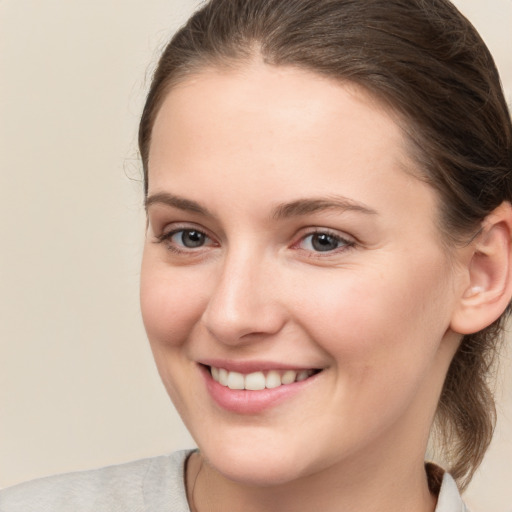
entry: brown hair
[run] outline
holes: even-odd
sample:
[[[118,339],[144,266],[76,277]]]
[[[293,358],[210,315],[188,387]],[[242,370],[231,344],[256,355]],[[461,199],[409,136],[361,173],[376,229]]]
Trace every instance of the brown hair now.
[[[333,78],[358,84],[390,106],[398,114],[423,178],[438,191],[440,202],[440,225],[447,241],[462,243],[478,230],[483,219],[501,203],[512,199],[512,125],[493,58],[473,26],[446,0],[211,0],[192,16],[184,27],[180,29],[163,52],[154,76],[140,124],[139,144],[144,170],[146,195],[147,189],[149,148],[154,119],[171,86],[206,67],[243,63],[258,53],[268,64],[298,66]],[[502,336],[503,316],[480,333],[465,336],[448,372],[436,415],[437,432],[452,474],[463,489],[480,463],[491,440],[495,422],[495,406],[488,379]]]

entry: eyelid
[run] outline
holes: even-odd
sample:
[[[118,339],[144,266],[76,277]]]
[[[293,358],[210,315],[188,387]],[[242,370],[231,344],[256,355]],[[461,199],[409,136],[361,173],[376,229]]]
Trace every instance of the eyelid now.
[[[213,239],[214,238],[210,233],[210,231],[201,225],[194,222],[188,221],[173,221],[169,222],[163,223],[161,229],[157,224],[153,230],[155,238],[162,239],[167,237],[174,233],[181,231],[185,231],[189,230],[194,231],[198,231],[204,234],[208,237]]]

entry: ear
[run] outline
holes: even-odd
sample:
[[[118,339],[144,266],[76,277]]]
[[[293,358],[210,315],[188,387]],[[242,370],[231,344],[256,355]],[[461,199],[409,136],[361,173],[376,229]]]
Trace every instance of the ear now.
[[[512,298],[512,207],[509,202],[504,202],[484,219],[480,233],[467,249],[471,251],[464,270],[468,277],[465,281],[459,302],[452,316],[451,329],[459,334],[471,334],[479,331],[488,326],[501,316]]]

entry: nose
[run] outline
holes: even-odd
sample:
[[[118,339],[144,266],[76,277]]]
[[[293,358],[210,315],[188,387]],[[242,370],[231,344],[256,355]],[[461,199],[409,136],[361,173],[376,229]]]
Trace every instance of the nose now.
[[[278,299],[276,276],[277,270],[269,261],[265,262],[263,258],[247,252],[243,254],[237,254],[226,257],[212,288],[207,305],[202,316],[202,320],[206,328],[213,337],[223,344],[232,345],[237,345],[261,339],[265,339],[279,332],[286,322],[286,310]]]

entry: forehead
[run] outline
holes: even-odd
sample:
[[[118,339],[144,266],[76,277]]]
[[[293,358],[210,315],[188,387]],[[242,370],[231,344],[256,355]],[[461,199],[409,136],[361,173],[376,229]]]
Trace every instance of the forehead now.
[[[351,82],[340,82],[303,69],[290,66],[272,66],[256,60],[244,66],[206,68],[174,86],[168,94],[157,114],[153,128],[150,160],[155,158],[155,145],[159,142],[165,142],[165,146],[177,139],[182,145],[187,139],[197,148],[200,143],[204,151],[208,150],[208,142],[219,143],[222,138],[229,139],[234,143],[244,139],[247,143],[265,135],[281,143],[297,141],[302,137],[310,139],[312,143],[330,134],[326,142],[336,139],[352,142],[358,138],[367,140],[367,146],[379,139],[390,149],[395,148],[395,157],[405,160],[403,133],[395,122],[389,109],[364,89]]]
[[[368,203],[372,195],[383,196],[408,190],[412,193],[411,182],[420,182],[413,175],[414,163],[408,158],[403,132],[388,109],[366,91],[352,83],[341,83],[295,67],[278,67],[256,62],[235,69],[219,68],[205,69],[175,86],[166,97],[155,120],[148,162],[150,194],[171,188],[194,196],[199,180],[213,189],[221,183],[224,187],[220,194],[225,198],[231,195],[256,200],[258,189],[280,186],[283,201],[294,200],[299,196],[338,193]]]
[[[183,80],[173,85],[158,112],[154,124],[159,126],[171,112],[174,118],[182,122],[186,120],[178,117],[183,113],[193,123],[198,120],[192,116],[197,113],[204,118],[210,115],[208,122],[214,121],[212,115],[216,116],[220,124],[222,120],[230,118],[234,121],[252,120],[256,122],[287,121],[296,129],[303,125],[313,129],[316,121],[326,121],[328,113],[334,122],[347,122],[347,114],[353,114],[352,121],[376,123],[393,124],[394,111],[362,87],[352,82],[337,80],[294,66],[272,66],[256,60],[244,65],[205,68],[188,76]],[[364,105],[366,111],[346,108],[354,106]],[[398,139],[402,135],[396,124],[393,130]]]

